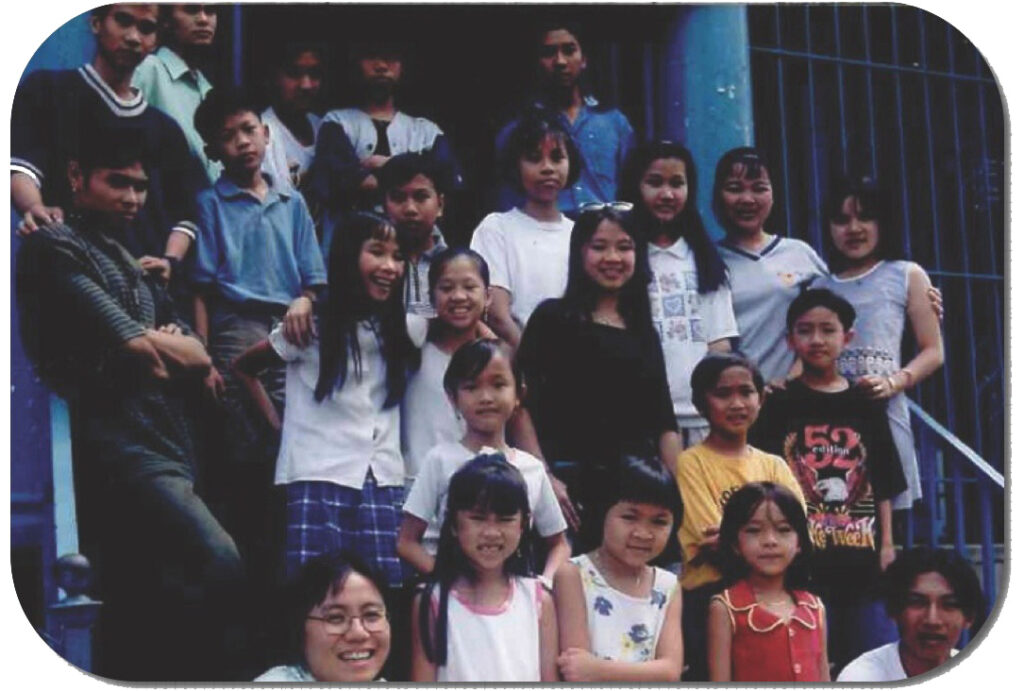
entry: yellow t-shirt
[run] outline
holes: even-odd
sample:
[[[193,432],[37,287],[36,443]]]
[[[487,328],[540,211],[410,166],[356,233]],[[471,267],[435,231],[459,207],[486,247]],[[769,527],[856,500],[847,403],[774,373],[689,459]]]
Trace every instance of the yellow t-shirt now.
[[[712,450],[703,443],[683,451],[678,458],[676,478],[684,504],[684,519],[678,534],[683,554],[684,565],[680,584],[687,591],[721,578],[718,570],[708,562],[691,563],[697,555],[697,546],[706,528],[720,525],[723,507],[734,491],[750,482],[770,481],[784,486],[792,491],[804,506],[804,497],[797,481],[783,459],[748,446],[747,454],[740,458],[724,456]]]

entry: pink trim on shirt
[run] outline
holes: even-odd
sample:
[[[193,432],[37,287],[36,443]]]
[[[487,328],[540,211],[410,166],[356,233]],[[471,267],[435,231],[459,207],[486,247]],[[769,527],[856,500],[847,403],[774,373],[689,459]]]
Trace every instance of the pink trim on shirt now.
[[[479,605],[473,604],[464,599],[457,590],[451,589],[451,595],[464,607],[475,614],[492,616],[504,613],[510,606],[513,598],[515,585],[510,579],[507,583],[508,587],[507,595],[504,601],[497,605]]]

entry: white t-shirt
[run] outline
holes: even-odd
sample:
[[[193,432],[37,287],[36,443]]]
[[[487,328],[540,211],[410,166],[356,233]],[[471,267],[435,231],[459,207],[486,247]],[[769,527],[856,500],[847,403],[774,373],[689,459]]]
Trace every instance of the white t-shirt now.
[[[847,665],[839,674],[837,682],[882,682],[903,680],[908,678],[900,658],[899,649],[900,641],[895,641],[864,653]],[[959,651],[953,648],[950,655],[956,655]]]
[[[573,222],[565,216],[554,222],[541,222],[532,218],[516,207],[506,212],[490,214],[483,219],[474,232],[469,246],[484,257],[488,264],[491,285],[507,290],[511,296],[511,313],[520,326],[524,328],[535,307],[544,300],[563,296],[568,276],[569,245]]]
[[[702,426],[706,424],[693,404],[690,383],[691,374],[696,365],[708,352],[708,343],[738,336],[730,289],[725,284],[714,292],[702,295],[698,291],[698,276],[695,258],[688,244],[681,238],[667,248],[649,244],[649,254],[652,277],[649,290],[653,321],[660,338],[665,358],[667,375],[677,420],[682,427]]]
[[[541,600],[539,583],[536,579],[516,576],[510,579],[509,595],[506,601],[497,607],[481,607],[461,600],[456,591],[452,591],[448,600],[447,663],[437,669],[437,682],[540,682],[540,656],[539,652]],[[435,614],[439,603],[436,587],[432,592]]]
[[[354,357],[348,356],[345,383],[319,403],[313,398],[319,374],[319,342],[316,338],[308,347],[301,348],[286,342],[281,324],[270,333],[269,342],[274,351],[287,363],[285,385],[285,406],[281,440],[275,474],[275,485],[303,481],[322,481],[356,489],[362,489],[368,469],[372,471],[378,486],[403,486],[404,466],[400,449],[400,406],[383,407],[387,396],[386,367],[374,327],[370,322],[361,322],[357,330],[357,338],[361,354],[361,376],[357,375]]]
[[[417,476],[427,453],[441,442],[456,442],[464,436],[464,424],[458,416],[443,387],[443,377],[452,357],[434,344],[426,341],[422,346],[421,367],[409,379],[402,405],[402,448],[405,461],[406,487],[410,487]]]
[[[432,555],[436,555],[440,527],[444,520],[450,479],[452,475],[468,461],[480,454],[497,452],[485,446],[479,453],[475,453],[458,442],[442,442],[428,452],[406,500],[403,511],[428,523],[422,542],[424,548]],[[511,449],[511,453],[506,456],[511,464],[520,471],[526,484],[528,498],[533,523],[541,537],[548,537],[565,531],[567,526],[543,463],[535,457],[519,449]]]
[[[311,165],[315,154],[315,142],[308,146],[303,145],[283,123],[272,107],[268,107],[261,115],[262,122],[268,127],[270,137],[262,167],[263,171],[270,174],[276,185],[283,189],[298,189],[304,175]],[[319,116],[308,112],[306,116],[316,137],[321,121]]]

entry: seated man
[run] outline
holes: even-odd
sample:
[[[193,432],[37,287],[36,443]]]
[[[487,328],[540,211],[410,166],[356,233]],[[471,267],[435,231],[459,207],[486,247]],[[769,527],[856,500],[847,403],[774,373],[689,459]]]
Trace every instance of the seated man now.
[[[24,239],[16,262],[16,290],[25,350],[45,383],[69,401],[74,449],[75,494],[81,549],[97,567],[99,597],[104,603],[99,627],[100,657],[95,672],[121,680],[207,678],[231,666],[221,635],[239,616],[229,606],[242,574],[240,557],[234,542],[194,490],[195,458],[185,407],[185,391],[199,387],[211,361],[202,345],[176,317],[162,282],[145,270],[121,243],[145,205],[150,181],[143,129],[128,124],[118,128],[90,130],[68,166],[70,196],[67,223],[44,224]]]
[[[855,659],[840,672],[837,682],[885,682],[905,679],[926,673],[942,665],[958,652],[954,647],[963,632],[970,628],[982,613],[983,599],[978,579],[971,564],[951,551],[916,548],[900,555],[884,573],[887,613],[897,622],[900,639],[865,653]]]

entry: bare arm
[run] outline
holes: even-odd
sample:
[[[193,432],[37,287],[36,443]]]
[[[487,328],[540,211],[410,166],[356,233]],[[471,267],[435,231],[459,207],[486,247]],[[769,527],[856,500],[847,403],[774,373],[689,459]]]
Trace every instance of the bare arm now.
[[[193,298],[193,303],[195,332],[203,343],[209,343],[209,315],[205,298],[201,291],[197,291]]]
[[[429,596],[427,592],[422,592],[414,598],[410,622],[411,621],[412,655],[410,675],[413,682],[426,682],[435,683],[437,679],[437,667],[427,659],[421,636],[419,617],[421,599]]]
[[[281,362],[280,358],[270,345],[269,340],[265,339],[252,346],[236,358],[232,363],[232,371],[238,378],[256,406],[271,427],[276,431],[281,431],[281,421],[277,413],[276,409],[258,377],[261,372]]]
[[[908,278],[908,302],[907,311],[918,347],[918,354],[903,368],[910,372],[911,380],[905,383],[903,389],[914,385],[929,376],[944,363],[944,353],[939,319],[929,299],[930,280],[922,268],[915,264],[910,267]]]
[[[708,630],[708,650],[709,680],[713,682],[731,682],[731,649],[733,633],[731,619],[726,605],[718,600],[712,600],[709,607]]]
[[[422,538],[428,525],[426,521],[407,513],[403,513],[402,521],[399,532],[396,550],[399,556],[414,567],[419,573],[428,574],[434,570],[435,558],[428,553],[422,544]]]
[[[555,682],[559,680],[556,661],[558,640],[559,635],[556,617],[555,604],[550,593],[545,590],[541,589],[540,593],[541,603],[541,610],[539,626],[540,631],[539,642],[540,676],[541,682]]]
[[[730,341],[727,339],[722,339],[708,343],[708,352],[727,353],[731,351]]]
[[[147,330],[146,336],[154,346],[163,360],[171,370],[201,374],[205,376],[211,365],[210,357],[200,341],[196,338],[179,333],[172,333],[165,330]]]
[[[571,647],[589,651],[590,643],[586,612],[586,602],[578,566],[566,561],[556,571],[554,577],[554,595],[558,618],[558,634],[559,650],[563,652]]]
[[[571,548],[567,539],[565,531],[543,538],[547,551],[547,555],[544,567],[542,572],[542,576],[548,579],[552,580],[560,566],[568,561],[571,555]]]
[[[677,460],[682,451],[681,439],[679,433],[675,431],[667,430],[660,435],[659,444],[659,451],[662,462],[673,477],[676,475],[676,470]]]
[[[890,499],[885,499],[878,502],[878,508],[881,542],[879,552],[879,557],[881,570],[884,571],[891,564],[895,557],[895,551],[892,530],[892,504]]]
[[[514,350],[518,348],[522,333],[519,326],[512,317],[510,306],[511,302],[511,295],[505,288],[495,287],[491,291],[491,303],[488,315],[488,324],[499,337],[511,345]]]
[[[19,234],[24,234],[35,231],[39,226],[52,222],[63,222],[63,211],[58,207],[51,207],[44,204],[41,191],[32,178],[22,173],[15,172],[11,174],[11,203],[23,218],[18,230]]]

